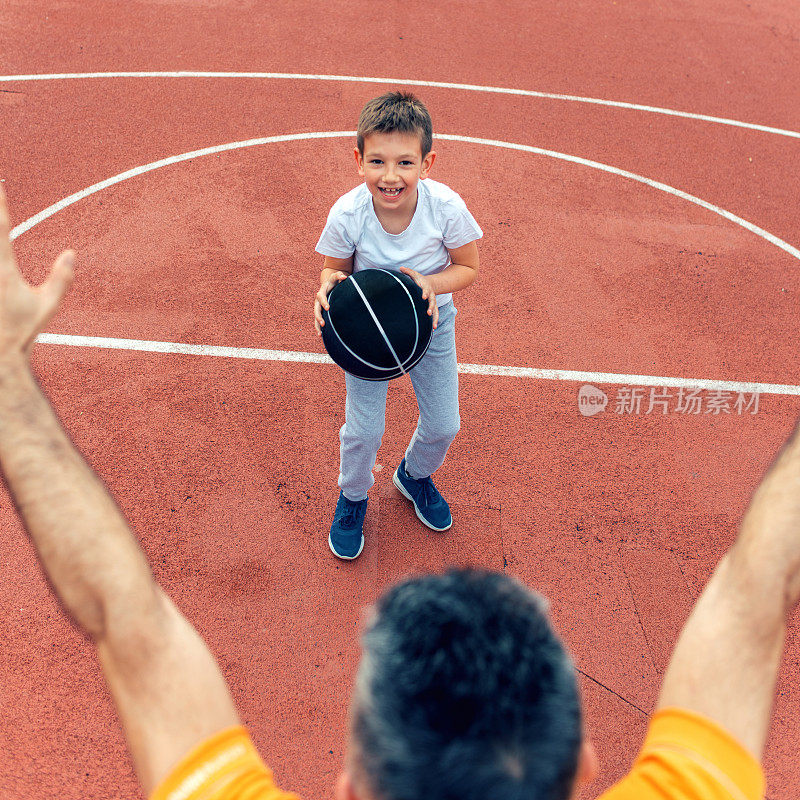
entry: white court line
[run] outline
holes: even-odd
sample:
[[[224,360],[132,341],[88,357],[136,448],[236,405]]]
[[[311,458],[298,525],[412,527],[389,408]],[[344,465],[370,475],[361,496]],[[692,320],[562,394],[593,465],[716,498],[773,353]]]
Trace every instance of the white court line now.
[[[73,204],[99,191],[129,179],[163,167],[200,157],[237,149],[266,144],[312,139],[354,137],[356,132],[309,132],[299,134],[281,135],[219,145],[188,152],[163,159],[125,171],[88,187],[67,197],[48,207],[12,229],[8,237],[12,241],[44,220]]]
[[[395,78],[288,73],[252,72],[164,71],[152,71],[146,72],[126,71],[122,72],[33,74],[0,76],[0,82],[120,78],[200,78],[302,80],[367,83],[417,86],[509,95],[574,102],[639,111],[702,121],[770,133],[793,138],[800,138],[800,132],[727,118],[682,111],[660,107],[588,97],[511,88],[458,83]]]
[[[326,364],[334,363],[327,355],[316,353],[285,351],[251,348],[240,348],[223,346],[191,344],[157,341],[42,333],[37,338],[37,343],[158,353],[177,354],[258,360]]]
[[[276,136],[225,144],[201,149],[159,160],[124,172],[86,188],[50,206],[14,228],[9,236],[13,240],[45,219],[86,197],[125,180],[165,166],[212,154],[264,144],[312,139],[354,137],[355,131],[340,132],[314,132]],[[529,152],[575,163],[630,179],[696,204],[754,233],[800,260],[800,250],[761,228],[715,205],[670,186],[612,166],[570,155],[521,144],[453,135],[439,135],[442,139]],[[722,382],[704,379],[686,379],[655,376],[618,376],[608,373],[558,371],[485,365],[462,365],[461,369],[467,373],[482,369],[489,371],[476,374],[513,375],[542,379],[600,381],[613,383],[619,380],[630,383],[630,378],[646,382],[635,385],[668,386],[699,386],[698,381],[705,380],[709,388],[724,386],[754,386],[779,387],[773,393],[794,394],[794,387],[765,384]],[[213,346],[162,343],[167,347],[200,348],[196,354],[226,355],[222,352],[212,352]],[[274,354],[269,358],[276,360],[304,360],[296,354],[283,358],[279,355],[285,351],[254,351]],[[79,337],[69,337],[57,343],[87,346],[78,344]],[[88,337],[92,341],[137,342],[133,340],[95,339]],[[55,339],[39,338],[43,342],[55,343]],[[145,349],[145,344],[139,343],[134,349]],[[196,352],[193,350],[181,350],[176,352]],[[754,391],[748,388],[734,391]],[[236,349],[237,353],[247,352],[242,349]],[[90,346],[112,346],[94,344]],[[568,375],[582,376],[577,378]]]
[[[755,234],[800,260],[800,250],[762,228],[712,203],[663,183],[610,165],[563,153],[527,145],[495,140],[439,133],[434,139],[440,139],[527,152],[577,164],[635,181],[685,200],[712,212]],[[49,217],[75,203],[99,191],[137,176],[166,166],[217,153],[267,144],[310,139],[356,137],[355,131],[311,132],[267,137],[224,144],[201,149],[170,157],[128,170],[98,183],[92,185],[57,202],[15,227],[10,234],[11,241]]]
[[[654,387],[702,389],[721,391],[800,396],[800,386],[734,381],[725,381],[658,376],[593,372],[461,363],[457,366],[459,373],[486,376],[497,376],[544,380]],[[100,337],[79,336],[55,334],[40,334],[37,341],[46,344],[171,354],[178,354],[256,360],[334,365],[328,356],[318,353],[259,349]]]
[[[704,208],[752,232],[800,260],[800,250],[762,228],[716,205],[664,183],[604,163],[541,148],[525,145],[473,137],[439,134],[437,138],[481,145],[498,147],[532,153],[585,166],[632,180],[680,198]]]

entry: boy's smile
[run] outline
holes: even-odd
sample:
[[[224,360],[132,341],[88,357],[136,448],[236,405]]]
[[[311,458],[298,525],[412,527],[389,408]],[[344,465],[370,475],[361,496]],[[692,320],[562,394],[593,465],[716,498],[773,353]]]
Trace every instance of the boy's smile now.
[[[435,153],[431,152],[422,158],[419,135],[395,132],[388,133],[373,133],[365,136],[363,157],[356,147],[355,156],[359,173],[364,179],[373,198],[373,204],[380,221],[410,222],[416,207],[418,181],[427,176],[435,158]]]

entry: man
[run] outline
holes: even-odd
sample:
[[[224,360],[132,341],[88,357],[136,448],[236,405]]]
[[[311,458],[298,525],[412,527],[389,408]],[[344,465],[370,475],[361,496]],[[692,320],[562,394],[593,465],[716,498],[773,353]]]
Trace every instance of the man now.
[[[36,337],[56,311],[72,279],[73,252],[62,253],[45,284],[34,290],[20,277],[8,239],[9,225],[5,199],[0,189],[0,467],[43,566],[66,609],[93,640],[129,743],[131,756],[144,792],[159,800],[278,800],[289,797],[275,787],[239,720],[225,681],[201,638],[154,581],[147,562],[113,499],[70,442],[29,370],[29,354]],[[547,620],[543,600],[510,578],[478,571],[463,571],[406,582],[379,598],[364,636],[364,650],[351,707],[351,727],[346,766],[335,790],[339,800],[390,800],[495,798],[565,800],[596,773],[593,752],[583,733],[574,669]],[[759,798],[765,785],[759,763],[767,732],[788,614],[800,596],[800,436],[796,430],[754,495],[736,542],[720,563],[682,632],[670,664],[646,742],[631,774],[604,796],[608,800],[660,798]]]

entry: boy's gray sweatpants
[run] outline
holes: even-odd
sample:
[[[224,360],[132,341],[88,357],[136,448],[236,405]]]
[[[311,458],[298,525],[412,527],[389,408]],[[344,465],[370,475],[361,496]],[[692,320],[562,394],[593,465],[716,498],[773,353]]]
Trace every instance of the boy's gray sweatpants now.
[[[454,331],[456,308],[451,302],[439,307],[439,321],[425,356],[409,373],[420,411],[418,423],[405,455],[408,475],[418,479],[431,475],[442,465],[449,447],[460,428],[457,363]],[[338,485],[348,499],[355,502],[365,499],[374,482],[373,469],[385,427],[385,414],[388,382],[365,381],[346,373],[346,395],[345,423],[340,430],[340,473]]]

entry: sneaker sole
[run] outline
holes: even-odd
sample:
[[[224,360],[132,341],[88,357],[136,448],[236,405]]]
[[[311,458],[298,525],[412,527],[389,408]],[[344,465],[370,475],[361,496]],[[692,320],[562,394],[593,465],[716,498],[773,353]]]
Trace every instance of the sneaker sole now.
[[[430,529],[439,532],[447,531],[452,525],[452,514],[450,523],[446,526],[441,528],[436,527],[426,520],[420,512],[418,507],[412,496],[404,488],[398,476],[398,471],[396,470],[393,476],[393,483],[400,493],[406,498],[412,502],[416,514],[419,520]]]
[[[359,557],[363,550],[365,542],[365,538],[362,536],[360,548],[356,554],[352,556],[348,556],[339,554],[334,548],[332,542],[330,534],[329,533],[328,541],[329,547],[332,553],[338,558],[344,560],[353,560]]]

